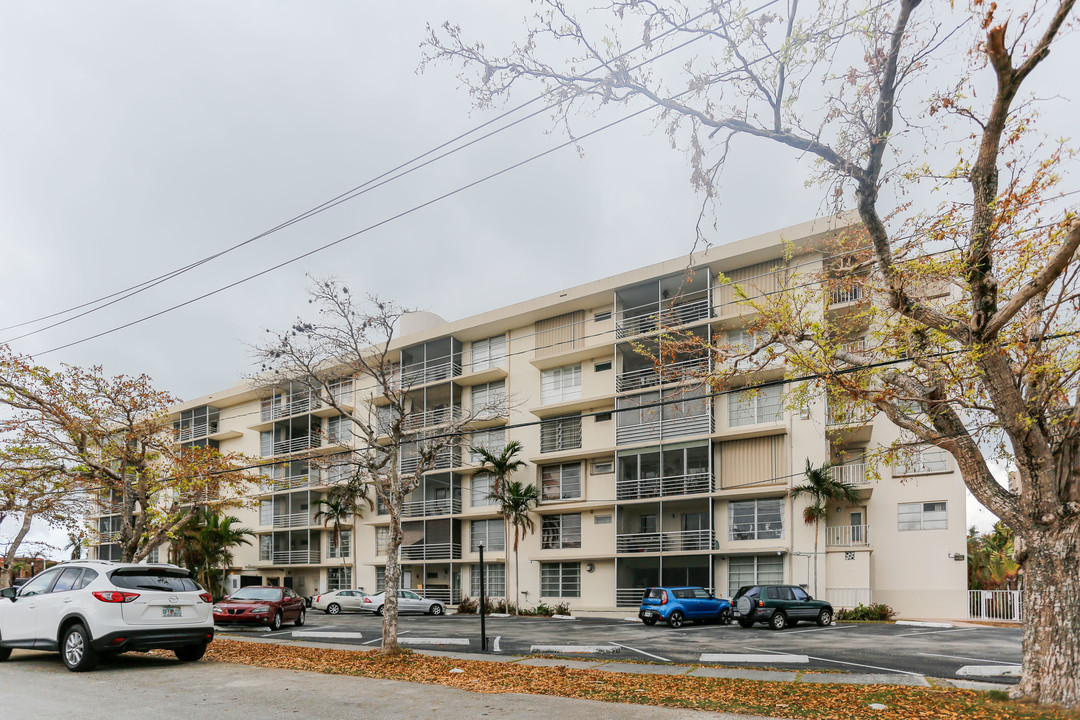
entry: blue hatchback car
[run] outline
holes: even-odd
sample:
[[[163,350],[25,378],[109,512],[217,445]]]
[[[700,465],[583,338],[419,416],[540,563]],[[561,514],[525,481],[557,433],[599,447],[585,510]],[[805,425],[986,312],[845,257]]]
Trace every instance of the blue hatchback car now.
[[[732,607],[729,601],[715,596],[702,587],[652,587],[645,590],[642,599],[638,617],[647,625],[654,625],[663,618],[671,628],[680,628],[688,619],[704,622],[715,621],[728,625],[732,620]]]

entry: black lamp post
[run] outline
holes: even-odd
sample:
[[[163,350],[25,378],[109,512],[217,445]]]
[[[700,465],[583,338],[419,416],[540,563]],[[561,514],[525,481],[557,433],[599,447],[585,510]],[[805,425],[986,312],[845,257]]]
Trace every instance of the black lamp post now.
[[[484,558],[484,542],[479,542],[479,561],[480,583],[480,605],[479,609],[480,615],[481,639],[481,646],[482,652],[486,652],[487,648],[486,637],[486,592],[485,581]]]

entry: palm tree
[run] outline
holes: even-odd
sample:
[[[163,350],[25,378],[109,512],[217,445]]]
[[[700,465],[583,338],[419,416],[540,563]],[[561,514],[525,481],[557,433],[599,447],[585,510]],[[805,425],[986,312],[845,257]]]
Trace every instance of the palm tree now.
[[[820,520],[827,515],[829,504],[839,501],[852,505],[859,503],[858,492],[853,484],[832,478],[831,464],[827,462],[815,469],[808,458],[804,475],[806,484],[793,487],[792,492],[793,500],[803,495],[809,496],[811,503],[802,510],[805,523],[814,525],[814,595],[818,595],[818,549]]]
[[[314,517],[315,522],[322,521],[324,528],[333,522],[333,541],[341,556],[342,562],[343,578],[346,573],[346,555],[341,551],[342,525],[350,515],[358,514],[358,509],[343,492],[336,492],[332,490],[328,497],[317,502],[319,508]]]
[[[179,531],[173,541],[171,551],[174,562],[180,562],[192,570],[206,588],[212,592],[216,583],[216,569],[221,568],[220,594],[225,595],[225,575],[233,560],[232,547],[251,544],[250,537],[256,536],[253,530],[235,526],[241,521],[233,516],[225,516],[206,509],[198,511]]]
[[[515,566],[515,586],[520,596],[519,565],[519,539],[523,539],[529,533],[535,532],[536,525],[530,514],[531,510],[536,507],[540,499],[540,491],[535,485],[522,483],[521,481],[507,481],[501,484],[498,493],[492,492],[491,497],[498,502],[500,515],[502,514],[506,525],[513,528],[513,546]],[[514,607],[515,616],[518,614],[518,606],[515,602]]]
[[[481,461],[480,469],[493,475],[493,487],[489,497],[501,502],[502,487],[513,473],[526,466],[526,462],[515,457],[523,450],[522,442],[514,440],[506,444],[500,453],[496,455],[484,447],[471,447],[470,451],[474,454],[479,456]],[[509,565],[509,560],[504,551],[504,573],[508,575]],[[504,537],[509,527],[509,521],[504,513]],[[517,592],[520,596],[520,587],[516,586]],[[506,601],[510,601],[508,592]],[[515,601],[515,613],[517,605]]]

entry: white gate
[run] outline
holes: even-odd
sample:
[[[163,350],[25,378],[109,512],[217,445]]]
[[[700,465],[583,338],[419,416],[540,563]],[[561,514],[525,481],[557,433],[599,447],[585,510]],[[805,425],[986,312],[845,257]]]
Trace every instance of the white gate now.
[[[969,619],[1009,621],[1018,622],[1022,621],[1022,599],[1020,590],[969,590]]]

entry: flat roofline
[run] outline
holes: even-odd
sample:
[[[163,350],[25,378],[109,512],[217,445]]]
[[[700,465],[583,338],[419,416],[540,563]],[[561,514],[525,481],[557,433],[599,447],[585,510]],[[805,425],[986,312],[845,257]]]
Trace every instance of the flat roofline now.
[[[860,224],[857,213],[849,212],[818,218],[720,245],[713,246],[693,254],[681,256],[456,320],[396,338],[390,346],[391,352],[429,340],[452,336],[466,341],[483,338],[543,319],[581,308],[583,304],[593,303],[597,307],[607,307],[615,290],[653,278],[676,274],[692,265],[721,271],[735,269],[767,260],[776,256],[776,251],[788,243],[807,252],[814,251],[828,234]],[[252,378],[244,378],[230,388],[177,404],[170,410],[172,414],[203,405],[226,407],[256,399],[261,389]]]

